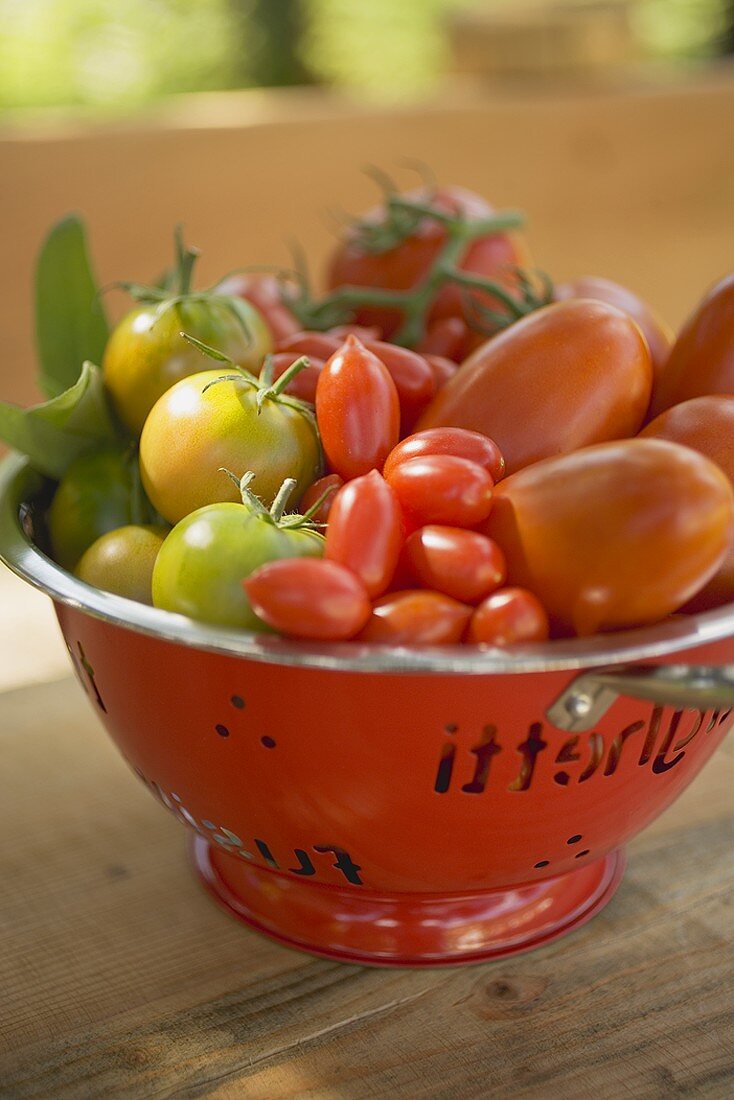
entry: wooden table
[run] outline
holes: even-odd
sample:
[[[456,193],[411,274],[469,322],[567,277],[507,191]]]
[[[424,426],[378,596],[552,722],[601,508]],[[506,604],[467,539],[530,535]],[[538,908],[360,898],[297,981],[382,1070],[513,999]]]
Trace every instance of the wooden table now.
[[[449,971],[380,971],[327,962],[279,947],[236,923],[206,897],[187,864],[183,831],[153,800],[118,757],[77,685],[67,678],[0,694],[0,873],[0,1097],[12,1098],[254,1097],[563,1097],[730,1097],[734,1089],[734,957],[731,940],[734,897],[734,742],[729,741],[678,804],[633,844],[627,876],[615,899],[599,917],[567,938],[534,953],[491,964]]]

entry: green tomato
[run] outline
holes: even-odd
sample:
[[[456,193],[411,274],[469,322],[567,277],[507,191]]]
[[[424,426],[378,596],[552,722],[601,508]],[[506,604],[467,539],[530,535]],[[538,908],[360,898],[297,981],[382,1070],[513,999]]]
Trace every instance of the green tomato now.
[[[218,503],[199,509],[179,522],[166,539],[158,555],[153,574],[153,603],[158,608],[179,613],[204,622],[256,631],[271,631],[253,612],[241,582],[261,565],[276,559],[299,557],[322,557],[325,539],[311,529],[281,527],[266,513],[262,515],[243,503]]]
[[[152,575],[158,553],[168,533],[168,528],[150,525],[127,525],[101,535],[83,554],[74,571],[79,579],[97,588],[142,603],[152,605]]]
[[[73,570],[82,554],[104,533],[132,522],[134,518],[134,470],[129,457],[117,450],[104,450],[79,457],[72,463],[58,486],[48,513],[48,525],[52,554],[56,562],[69,571]]]
[[[222,470],[229,470],[239,476],[248,469],[255,473],[254,488],[263,503],[270,506],[285,476],[297,479],[292,501],[295,506],[305,491],[322,471],[322,450],[313,414],[301,402],[275,392],[257,405],[263,387],[254,381],[216,369],[199,373],[176,384],[159,399],[146,421],[140,444],[140,466],[143,485],[153,505],[168,522],[176,523],[205,504],[239,500],[239,492]]]
[[[158,399],[179,380],[202,371],[202,353],[181,336],[182,332],[218,349],[236,364],[249,370],[259,370],[263,357],[272,350],[272,336],[262,316],[250,303],[238,299],[236,305],[238,317],[229,304],[228,297],[214,296],[139,306],[127,314],[111,334],[105,350],[102,364],[105,383],[121,420],[134,435],[139,436],[149,412]]]

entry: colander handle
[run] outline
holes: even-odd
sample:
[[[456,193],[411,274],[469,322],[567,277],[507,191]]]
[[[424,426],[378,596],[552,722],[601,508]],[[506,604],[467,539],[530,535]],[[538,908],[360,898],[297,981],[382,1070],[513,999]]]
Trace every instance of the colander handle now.
[[[634,666],[586,672],[576,678],[546,711],[547,718],[559,729],[570,732],[582,732],[592,728],[620,695],[676,707],[699,709],[734,707],[734,665],[709,666],[664,665],[658,666],[636,665]]]

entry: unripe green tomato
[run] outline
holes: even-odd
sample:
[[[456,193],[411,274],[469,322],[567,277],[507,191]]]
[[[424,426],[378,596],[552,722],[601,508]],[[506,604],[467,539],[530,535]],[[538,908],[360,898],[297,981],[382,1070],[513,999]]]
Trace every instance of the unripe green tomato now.
[[[168,533],[168,528],[149,525],[127,525],[104,534],[85,551],[74,570],[76,576],[86,583],[102,590],[142,603],[152,605],[152,580],[153,570],[158,553]]]
[[[248,470],[255,473],[252,489],[267,507],[271,504],[284,479],[292,476],[298,482],[289,503],[295,508],[307,487],[320,475],[323,461],[316,425],[295,399],[283,397],[265,400],[258,411],[256,386],[241,378],[232,379],[227,369],[205,371],[179,382],[159,399],[146,421],[140,444],[140,466],[143,485],[156,510],[173,525],[195,510],[216,502],[239,501],[238,489],[221,469],[229,470],[238,477]]]
[[[133,521],[133,472],[129,460],[122,452],[110,449],[82,456],[72,463],[58,486],[48,513],[48,527],[54,560],[66,570],[73,570],[82,554],[103,534]]]
[[[322,557],[324,545],[324,537],[312,530],[280,528],[266,517],[255,514],[245,504],[219,503],[202,508],[183,519],[168,535],[158,555],[153,574],[153,603],[158,608],[179,613],[204,622],[254,631],[271,631],[253,612],[241,582],[261,565],[277,559],[297,557]]]
[[[260,313],[248,302],[238,302],[239,312],[247,315],[247,332],[229,307],[225,298],[211,297],[205,300],[183,301],[164,309],[158,304],[140,306],[126,315],[112,333],[106,347],[102,363],[104,379],[120,419],[134,435],[139,436],[149,412],[160,396],[180,379],[201,371],[205,360],[201,352],[180,336],[183,332],[220,351],[238,365],[257,372],[265,355],[272,350],[272,337]]]

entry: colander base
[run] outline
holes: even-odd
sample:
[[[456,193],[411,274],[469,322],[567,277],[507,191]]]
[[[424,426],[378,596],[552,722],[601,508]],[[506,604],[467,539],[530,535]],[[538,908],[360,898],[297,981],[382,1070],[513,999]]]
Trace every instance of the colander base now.
[[[193,862],[206,889],[224,909],[247,925],[285,945],[320,956],[363,965],[409,967],[467,965],[531,950],[577,929],[603,908],[613,895],[621,879],[625,863],[624,850],[613,852],[572,872],[522,886],[471,893],[431,894],[386,894],[314,884],[248,864],[195,835],[192,845]]]

